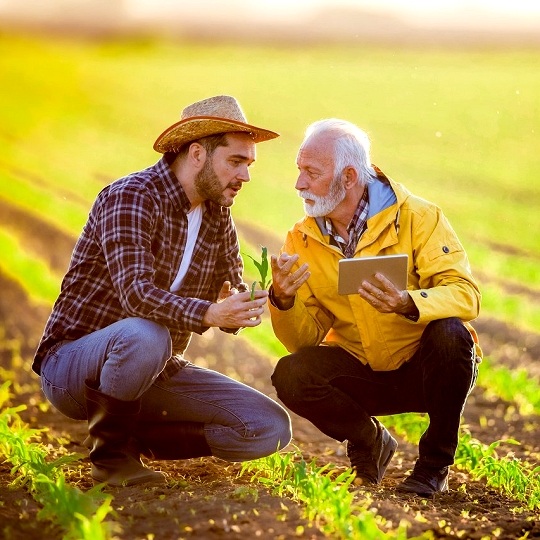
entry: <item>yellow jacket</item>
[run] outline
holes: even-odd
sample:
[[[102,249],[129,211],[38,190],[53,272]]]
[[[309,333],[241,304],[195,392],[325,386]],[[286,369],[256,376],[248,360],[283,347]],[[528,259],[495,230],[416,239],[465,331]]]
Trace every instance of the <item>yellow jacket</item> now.
[[[288,233],[282,252],[299,255],[298,264],[308,263],[311,276],[297,292],[294,306],[283,312],[270,304],[270,311],[274,332],[290,353],[304,347],[320,345],[340,346],[377,371],[394,370],[410,359],[417,350],[423,330],[430,321],[450,317],[457,317],[465,322],[475,341],[477,357],[482,357],[475,330],[467,323],[478,316],[480,306],[481,294],[471,272],[467,256],[458,238],[439,207],[410,193],[406,188],[390,179],[377,169],[378,178],[368,185],[370,206],[366,230],[357,246],[355,257],[405,253],[409,255],[408,290],[419,311],[418,321],[414,322],[400,315],[379,313],[358,295],[337,295],[338,261],[344,256],[339,249],[329,244],[314,218],[304,217]]]

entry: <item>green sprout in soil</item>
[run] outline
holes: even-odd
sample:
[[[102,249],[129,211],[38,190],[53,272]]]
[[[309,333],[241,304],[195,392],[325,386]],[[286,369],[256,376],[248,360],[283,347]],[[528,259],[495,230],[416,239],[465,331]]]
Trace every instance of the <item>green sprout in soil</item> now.
[[[260,262],[253,257],[249,255],[247,255],[254,263],[259,272],[260,276],[260,281],[258,281],[261,291],[266,289],[271,285],[271,280],[267,279],[269,268],[267,247],[261,246],[261,260]],[[257,285],[257,281],[253,281],[251,288],[251,300],[255,299],[254,298],[256,285]]]
[[[63,540],[108,540],[114,536],[115,523],[110,521],[105,521],[106,516],[113,512],[111,495],[102,493],[103,483],[85,492],[69,484],[66,479],[65,469],[83,456],[76,454],[65,455],[54,460],[50,459],[48,448],[38,440],[44,429],[33,429],[23,422],[18,413],[26,409],[25,405],[14,407],[5,407],[10,396],[8,389],[11,381],[6,381],[0,388],[0,461],[10,463],[12,467],[10,472],[15,478],[10,485],[16,487],[24,487],[42,508],[37,515],[38,519],[48,520],[64,529]]]

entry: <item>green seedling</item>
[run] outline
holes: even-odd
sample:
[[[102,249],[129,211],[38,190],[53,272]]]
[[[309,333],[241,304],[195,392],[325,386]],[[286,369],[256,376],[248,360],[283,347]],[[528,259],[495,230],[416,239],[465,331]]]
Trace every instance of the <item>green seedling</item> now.
[[[113,536],[114,522],[104,520],[112,511],[112,496],[102,493],[102,484],[84,492],[67,482],[65,472],[69,466],[83,456],[76,454],[68,454],[51,461],[48,448],[40,442],[40,437],[44,429],[33,429],[23,422],[18,413],[26,409],[25,405],[5,408],[9,395],[10,381],[6,381],[0,388],[0,462],[11,463],[11,474],[16,478],[10,483],[14,487],[25,488],[42,508],[36,517],[50,521],[64,529],[63,539],[96,540],[110,540]]]
[[[247,255],[254,263],[260,274],[260,278],[259,284],[262,291],[266,289],[271,285],[271,280],[267,279],[269,268],[268,256],[268,252],[266,247],[262,246],[261,251],[261,260],[260,262],[253,257],[249,255]],[[251,300],[255,299],[254,298],[256,285],[257,285],[257,281],[252,283],[251,290]]]
[[[341,540],[358,540],[366,538],[384,540],[389,539],[402,540],[407,538],[406,523],[400,523],[398,527],[390,531],[386,520],[369,509],[371,502],[367,496],[364,500],[361,493],[356,491],[354,487],[355,473],[350,469],[340,472],[331,463],[319,467],[315,460],[306,463],[299,451],[283,453],[277,452],[267,457],[243,463],[239,476],[250,475],[250,482],[260,482],[275,495],[281,498],[287,497],[303,506],[303,516],[329,537]],[[416,538],[432,538],[427,535]]]
[[[466,429],[460,437],[456,452],[455,463],[458,468],[465,470],[476,480],[485,479],[487,485],[518,501],[526,503],[528,509],[537,511],[540,507],[540,465],[515,458],[512,453],[501,457],[497,455],[496,449],[501,443],[510,444],[519,444],[517,440],[509,439],[496,441],[488,445],[484,444],[472,437]],[[384,424],[393,428],[401,437],[410,442],[417,444],[421,433],[426,429],[428,424],[425,416],[417,413],[399,415],[384,416]],[[515,377],[517,383],[512,387],[517,394],[522,387],[520,377]],[[506,384],[510,384],[509,380],[505,378]]]
[[[488,357],[483,359],[482,369],[479,375],[479,385],[484,388],[487,396],[494,395],[502,398],[507,401],[515,403],[520,415],[525,416],[536,414],[540,414],[540,381],[538,377],[531,376],[525,368],[511,369],[505,366],[497,365]]]

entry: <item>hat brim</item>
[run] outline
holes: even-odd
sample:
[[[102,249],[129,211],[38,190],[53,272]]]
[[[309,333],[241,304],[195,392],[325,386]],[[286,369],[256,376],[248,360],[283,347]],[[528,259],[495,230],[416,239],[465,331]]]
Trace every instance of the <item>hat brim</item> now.
[[[199,116],[183,120],[171,126],[158,137],[153,146],[154,150],[161,153],[170,152],[178,152],[183,145],[189,142],[195,141],[204,137],[221,133],[236,132],[245,132],[250,134],[254,142],[258,143],[273,139],[279,136],[279,133],[264,129],[248,124],[228,119],[224,119],[211,116]]]

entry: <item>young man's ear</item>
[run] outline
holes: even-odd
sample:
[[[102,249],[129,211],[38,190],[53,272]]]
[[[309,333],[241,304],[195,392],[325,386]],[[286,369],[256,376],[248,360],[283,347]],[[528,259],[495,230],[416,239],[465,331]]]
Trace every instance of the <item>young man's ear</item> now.
[[[188,159],[193,167],[200,169],[204,164],[206,160],[207,156],[207,152],[205,148],[201,144],[197,142],[193,142],[190,146],[188,150]]]

